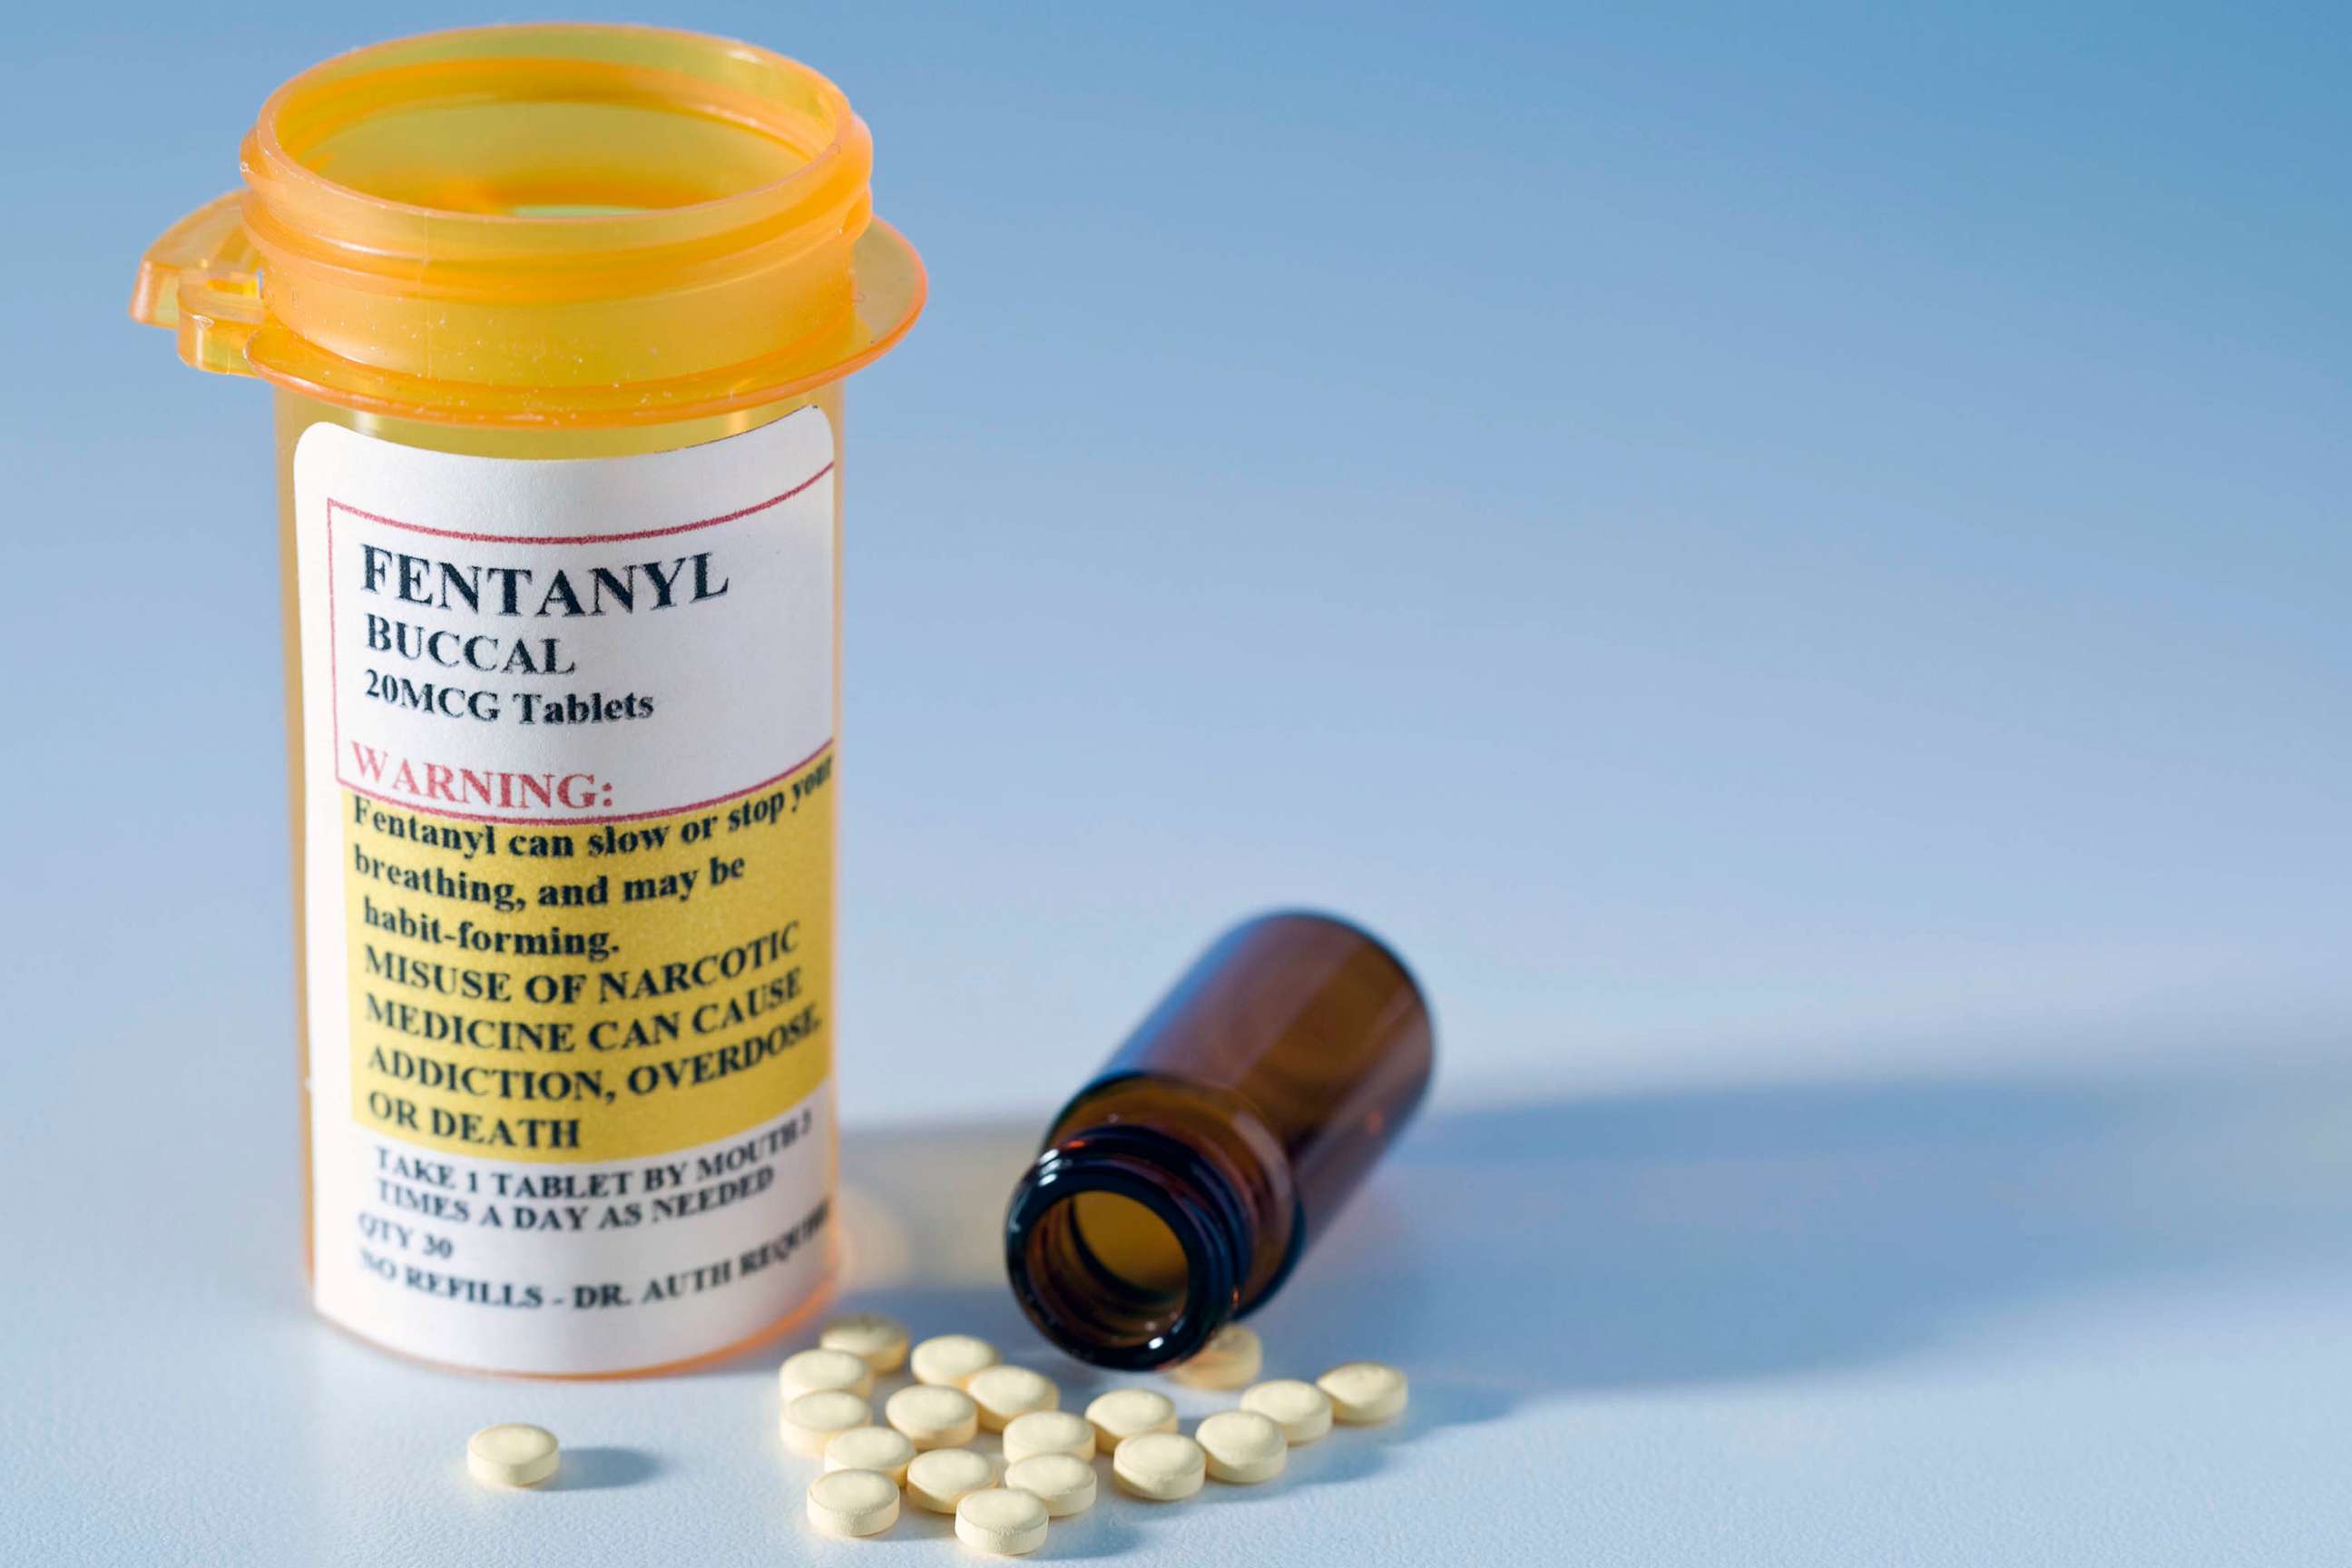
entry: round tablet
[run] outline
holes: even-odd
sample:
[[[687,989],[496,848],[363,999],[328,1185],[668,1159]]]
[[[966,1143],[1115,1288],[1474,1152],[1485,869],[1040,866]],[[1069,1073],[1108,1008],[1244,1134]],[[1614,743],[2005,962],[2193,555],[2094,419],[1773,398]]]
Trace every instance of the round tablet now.
[[[1011,1419],[1032,1412],[1057,1410],[1059,1404],[1059,1389],[1051,1379],[1028,1368],[1000,1363],[980,1369],[962,1385],[978,1408],[980,1424],[985,1430],[1002,1431]]]
[[[908,1466],[918,1453],[911,1441],[902,1434],[887,1426],[860,1426],[838,1432],[830,1438],[824,1449],[824,1469],[868,1469],[889,1475],[895,1483],[904,1484]]]
[[[958,1447],[971,1440],[978,1428],[978,1409],[970,1396],[956,1388],[919,1384],[895,1391],[885,1404],[885,1416],[888,1424],[908,1437],[919,1450]]]
[[[956,1533],[965,1545],[982,1552],[999,1555],[1023,1555],[1034,1551],[1044,1543],[1048,1527],[1048,1512],[1043,1501],[1029,1492],[1003,1488],[989,1488],[966,1494],[956,1506]]]
[[[1317,1380],[1318,1384],[1330,1399],[1335,1420],[1350,1425],[1376,1424],[1392,1418],[1405,1407],[1409,1393],[1405,1373],[1391,1365],[1370,1362],[1356,1362],[1331,1368]]]
[[[1279,1426],[1269,1417],[1245,1410],[1229,1410],[1204,1417],[1195,1428],[1194,1437],[1204,1453],[1208,1477],[1233,1484],[1254,1484],[1269,1480],[1281,1472],[1286,1461],[1288,1447]]]
[[[1058,1410],[1037,1410],[1016,1415],[1003,1426],[1003,1447],[1008,1463],[1038,1455],[1061,1454],[1084,1461],[1091,1459],[1097,1449],[1095,1427],[1083,1416]]]
[[[1314,1384],[1293,1378],[1259,1383],[1242,1395],[1241,1408],[1269,1417],[1279,1426],[1288,1446],[1297,1447],[1314,1442],[1328,1433],[1332,1422],[1332,1404],[1329,1396]]]
[[[795,1452],[814,1457],[822,1456],[835,1436],[869,1424],[873,1414],[866,1401],[845,1390],[819,1390],[794,1397],[784,1406],[779,1428],[785,1445]]]
[[[1171,1399],[1155,1390],[1141,1388],[1120,1388],[1100,1394],[1087,1406],[1086,1417],[1095,1426],[1098,1449],[1106,1453],[1113,1452],[1123,1439],[1141,1434],[1176,1431],[1178,1415]]]
[[[1082,1512],[1092,1506],[1097,1497],[1097,1484],[1094,1467],[1086,1461],[1063,1453],[1042,1453],[1016,1461],[1007,1468],[1003,1479],[1004,1486],[1031,1493],[1042,1501],[1050,1518],[1062,1518]]]
[[[907,1359],[909,1339],[908,1329],[895,1319],[877,1312],[841,1316],[827,1322],[819,1334],[819,1347],[857,1355],[874,1373],[886,1373],[897,1370]]]
[[[477,1431],[468,1440],[467,1453],[468,1470],[477,1480],[487,1485],[520,1488],[539,1485],[554,1474],[560,1463],[560,1447],[554,1434],[541,1426],[526,1424],[499,1424]]]
[[[927,1339],[914,1346],[909,1356],[909,1370],[918,1383],[962,1387],[974,1373],[1000,1363],[1001,1356],[995,1345],[973,1336],[951,1334]]]
[[[1200,1444],[1191,1437],[1173,1433],[1150,1432],[1123,1439],[1115,1450],[1112,1462],[1114,1478],[1125,1491],[1148,1500],[1171,1501],[1191,1497],[1202,1489],[1206,1472],[1206,1457]]]
[[[919,1453],[907,1468],[906,1496],[918,1506],[932,1512],[952,1514],[962,1496],[994,1485],[994,1467],[987,1458],[966,1448],[947,1447]]]
[[[844,1351],[818,1348],[803,1351],[785,1359],[779,1368],[780,1391],[786,1401],[804,1394],[823,1390],[845,1390],[864,1398],[872,1393],[872,1371],[861,1358]]]
[[[1242,1388],[1256,1379],[1263,1366],[1263,1344],[1257,1333],[1239,1324],[1229,1324],[1219,1330],[1198,1353],[1167,1371],[1172,1380],[1190,1386],[1214,1389]]]
[[[886,1530],[898,1519],[901,1504],[898,1488],[888,1476],[874,1470],[843,1469],[823,1473],[807,1489],[806,1511],[813,1525],[826,1534],[843,1537],[867,1537]]]

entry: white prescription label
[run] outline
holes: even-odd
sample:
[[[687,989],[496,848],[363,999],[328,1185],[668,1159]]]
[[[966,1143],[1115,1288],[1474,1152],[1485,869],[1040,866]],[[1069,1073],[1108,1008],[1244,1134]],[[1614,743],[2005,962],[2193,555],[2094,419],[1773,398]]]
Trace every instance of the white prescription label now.
[[[541,462],[427,452],[321,423],[300,437],[294,461],[303,767],[303,897],[316,1302],[324,1314],[380,1343],[436,1362],[519,1373],[599,1373],[656,1366],[726,1347],[788,1314],[822,1281],[829,1237],[836,562],[834,435],[822,411],[806,409],[740,436],[656,455]]]

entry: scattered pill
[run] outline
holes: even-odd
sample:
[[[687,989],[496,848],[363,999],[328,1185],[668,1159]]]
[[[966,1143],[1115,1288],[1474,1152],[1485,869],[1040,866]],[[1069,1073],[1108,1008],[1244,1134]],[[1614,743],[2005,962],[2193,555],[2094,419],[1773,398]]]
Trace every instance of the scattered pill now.
[[[864,1398],[872,1393],[872,1369],[860,1358],[845,1351],[819,1348],[803,1351],[785,1359],[779,1368],[779,1381],[782,1396],[788,1401],[802,1394],[823,1390],[844,1390]]]
[[[995,1469],[989,1458],[964,1447],[943,1447],[919,1453],[907,1468],[906,1496],[918,1506],[934,1513],[953,1514],[961,1497],[994,1485]]]
[[[1051,1518],[1062,1518],[1083,1512],[1094,1504],[1098,1488],[1093,1465],[1066,1453],[1039,1453],[1012,1463],[1004,1471],[1003,1485],[1037,1496]]]
[[[1054,1409],[1032,1411],[1016,1415],[1003,1426],[1003,1442],[1005,1458],[1011,1463],[1037,1455],[1062,1454],[1083,1461],[1091,1459],[1097,1449],[1096,1430],[1088,1419],[1072,1413]]]
[[[488,1426],[473,1434],[467,1446],[467,1467],[475,1479],[486,1485],[514,1488],[534,1487],[553,1476],[560,1463],[560,1447],[554,1435],[543,1427],[527,1424],[502,1424]]]
[[[824,1455],[833,1438],[845,1432],[870,1424],[873,1412],[866,1400],[845,1390],[821,1389],[794,1397],[783,1408],[779,1430],[786,1446],[793,1451],[813,1457]]]
[[[875,1374],[897,1371],[906,1361],[910,1342],[907,1327],[894,1319],[877,1312],[845,1315],[828,1321],[819,1334],[819,1347],[857,1355]]]
[[[1272,1479],[1284,1468],[1289,1448],[1279,1426],[1267,1416],[1246,1410],[1229,1410],[1206,1416],[1196,1426],[1194,1437],[1205,1455],[1206,1474],[1212,1479],[1232,1484],[1255,1484]]]
[[[1048,1527],[1048,1512],[1043,1501],[1030,1492],[1003,1488],[989,1488],[966,1494],[956,1505],[956,1532],[960,1540],[975,1551],[996,1555],[1021,1555],[1033,1552],[1044,1543]]]
[[[948,1385],[961,1389],[974,1373],[1001,1361],[1001,1354],[993,1344],[974,1336],[953,1334],[929,1338],[914,1346],[909,1356],[909,1370],[919,1384]]]
[[[1190,1436],[1166,1432],[1148,1432],[1123,1439],[1115,1450],[1112,1462],[1114,1477],[1125,1491],[1149,1500],[1173,1501],[1192,1496],[1202,1489],[1206,1472],[1206,1457],[1200,1444]]]
[[[885,1417],[888,1424],[908,1437],[919,1450],[959,1447],[971,1440],[978,1428],[978,1409],[971,1398],[958,1388],[919,1384],[895,1391],[885,1404]]]
[[[824,1463],[826,1469],[868,1469],[888,1475],[895,1483],[903,1484],[908,1464],[918,1452],[910,1439],[889,1426],[866,1425],[848,1428],[834,1434],[824,1447]]]
[[[1141,1388],[1113,1389],[1097,1397],[1087,1406],[1086,1416],[1095,1428],[1100,1451],[1112,1454],[1123,1439],[1146,1433],[1176,1431],[1178,1413],[1170,1398],[1155,1390]]]
[[[1318,1384],[1330,1399],[1336,1421],[1354,1425],[1375,1424],[1391,1419],[1405,1407],[1409,1393],[1406,1375],[1395,1367],[1373,1362],[1355,1362],[1332,1368],[1317,1380]]]
[[[1256,1332],[1238,1324],[1229,1324],[1219,1330],[1198,1353],[1169,1369],[1166,1374],[1178,1383],[1195,1387],[1213,1389],[1239,1389],[1256,1380],[1263,1366],[1263,1343]]]
[[[981,1427],[993,1431],[1003,1430],[1010,1420],[1031,1412],[1057,1410],[1059,1404],[1059,1389],[1051,1379],[1028,1368],[1005,1364],[987,1366],[974,1373],[963,1386],[977,1406]]]
[[[821,1532],[840,1537],[864,1537],[882,1532],[897,1521],[900,1509],[900,1490],[888,1476],[876,1470],[841,1469],[825,1472],[812,1481],[807,1490],[806,1508],[809,1519]]]
[[[1241,1407],[1273,1420],[1281,1430],[1288,1447],[1310,1444],[1328,1433],[1333,1415],[1331,1398],[1316,1385],[1292,1378],[1257,1384],[1242,1395]]]

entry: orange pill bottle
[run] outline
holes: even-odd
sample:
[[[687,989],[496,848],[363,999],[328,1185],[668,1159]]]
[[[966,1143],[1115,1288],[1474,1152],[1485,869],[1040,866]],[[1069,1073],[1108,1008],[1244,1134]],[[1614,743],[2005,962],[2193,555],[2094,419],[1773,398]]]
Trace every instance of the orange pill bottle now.
[[[517,26],[446,32],[367,47],[306,70],[269,97],[242,147],[243,186],[175,224],[143,258],[132,314],[173,331],[187,363],[268,383],[276,407],[309,1266],[316,1307],[337,1324],[394,1351],[472,1370],[606,1376],[692,1363],[782,1330],[818,1298],[830,1276],[843,382],[909,329],[925,294],[918,257],[870,208],[871,139],[832,82],[766,49],[685,32],[605,26]]]

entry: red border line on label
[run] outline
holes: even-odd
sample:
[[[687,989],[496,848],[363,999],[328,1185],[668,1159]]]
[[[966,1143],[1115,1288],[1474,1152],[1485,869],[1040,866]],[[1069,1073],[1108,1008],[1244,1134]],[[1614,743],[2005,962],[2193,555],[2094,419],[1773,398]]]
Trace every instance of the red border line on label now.
[[[831,473],[835,466],[830,460],[805,479],[775,496],[728,513],[677,525],[614,533],[562,536],[528,536],[435,529],[368,511],[331,496],[326,499],[325,558],[328,594],[329,698],[332,776],[339,786],[364,798],[442,818],[510,826],[585,826],[607,822],[626,822],[682,814],[740,798],[790,778],[824,755],[835,743],[831,736],[806,756],[782,772],[751,784],[702,801],[638,812],[573,817],[511,817],[455,812],[365,789],[350,782],[341,773],[339,653],[335,595],[333,514],[340,510],[376,524],[436,537],[465,542],[539,545],[567,545],[623,542],[672,536],[737,521],[761,513],[799,496]]]
[[[612,533],[562,536],[530,536],[442,530],[376,514],[331,497],[326,501],[331,523],[333,511],[340,509],[369,521],[436,537],[467,542],[551,545],[567,545],[625,542],[677,535],[740,520],[777,506],[803,492],[834,471],[831,461],[795,486],[777,495],[731,512],[694,521],[654,529]]]

